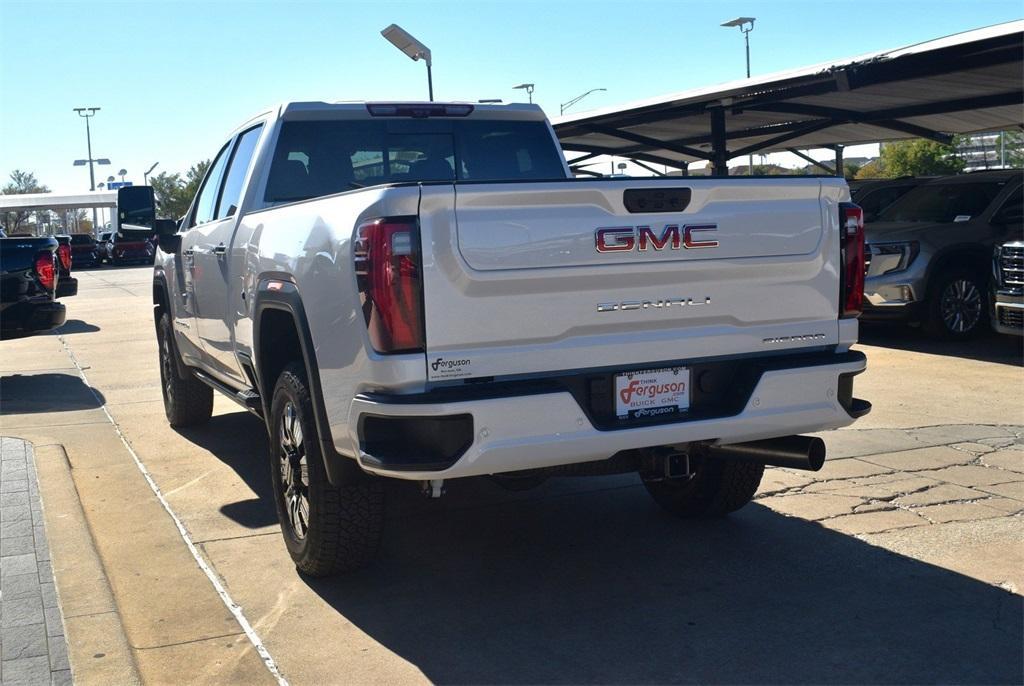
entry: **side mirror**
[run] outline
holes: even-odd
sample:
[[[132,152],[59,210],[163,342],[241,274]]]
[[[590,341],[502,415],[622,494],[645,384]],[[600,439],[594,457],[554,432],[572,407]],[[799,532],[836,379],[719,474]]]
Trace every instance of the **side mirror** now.
[[[123,228],[128,230],[152,232],[155,227],[155,197],[152,187],[146,186],[126,186],[118,189],[117,205],[118,232]]]
[[[178,234],[178,222],[171,219],[155,219],[154,224],[155,233],[161,250],[167,253],[176,253],[180,248],[180,237]]]

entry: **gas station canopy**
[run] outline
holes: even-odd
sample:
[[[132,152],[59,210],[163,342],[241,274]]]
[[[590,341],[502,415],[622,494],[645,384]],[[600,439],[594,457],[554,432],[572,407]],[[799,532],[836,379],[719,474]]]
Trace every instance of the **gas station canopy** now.
[[[949,143],[952,134],[1002,130],[1024,126],[1024,21],[1014,21],[892,50],[674,94],[622,106],[556,118],[552,124],[565,150],[584,154],[569,161],[571,166],[602,155],[612,155],[684,169],[689,162],[710,161],[715,174],[726,175],[728,158],[803,148],[835,148],[841,161],[841,146],[918,137]]]
[[[53,210],[64,209],[111,207],[117,207],[117,190],[113,191],[89,191],[78,193],[42,193],[7,195],[0,195],[0,212],[9,211],[27,211],[47,209]]]

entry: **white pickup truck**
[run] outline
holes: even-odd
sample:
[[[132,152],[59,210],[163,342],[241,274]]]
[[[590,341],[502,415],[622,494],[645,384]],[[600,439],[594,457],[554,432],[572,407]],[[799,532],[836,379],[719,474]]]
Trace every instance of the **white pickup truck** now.
[[[417,481],[427,495],[438,497],[448,479],[487,475],[509,488],[527,488],[550,476],[637,472],[657,503],[679,516],[719,515],[738,509],[753,497],[766,464],[818,469],[824,459],[823,443],[798,434],[849,425],[871,405],[853,397],[853,377],[865,369],[865,355],[849,349],[856,341],[864,275],[862,218],[841,179],[791,177],[574,180],[542,110],[524,104],[290,103],[253,117],[226,139],[180,227],[157,222],[160,245],[152,292],[166,414],[173,427],[208,422],[215,388],[265,419],[270,441],[274,491],[285,542],[299,570],[317,576],[367,564],[378,548],[384,507],[383,477]]]

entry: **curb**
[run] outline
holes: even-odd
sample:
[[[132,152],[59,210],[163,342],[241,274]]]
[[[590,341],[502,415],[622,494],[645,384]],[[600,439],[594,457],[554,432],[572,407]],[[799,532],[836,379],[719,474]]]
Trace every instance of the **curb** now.
[[[97,552],[71,473],[71,466],[63,446],[59,444],[35,446],[36,466],[56,588],[63,617],[73,678],[76,684],[142,684],[121,620],[107,575]]]

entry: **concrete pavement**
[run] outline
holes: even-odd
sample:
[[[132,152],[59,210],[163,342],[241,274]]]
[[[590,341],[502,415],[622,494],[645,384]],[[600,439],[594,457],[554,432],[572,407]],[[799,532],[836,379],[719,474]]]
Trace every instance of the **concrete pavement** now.
[[[872,400],[876,410],[853,428],[825,434],[831,458],[817,475],[771,468],[755,503],[722,522],[679,522],[659,512],[634,477],[551,480],[532,492],[509,494],[485,479],[456,482],[442,501],[424,501],[409,484],[393,484],[381,560],[364,572],[322,582],[296,575],[283,546],[270,500],[265,434],[258,420],[219,397],[209,426],[178,432],[167,427],[160,397],[147,268],[83,271],[62,334],[4,343],[0,360],[1,434],[62,446],[93,548],[107,581],[109,604],[73,576],[74,545],[67,548],[68,566],[54,569],[63,601],[78,603],[77,617],[105,617],[111,646],[120,632],[141,681],[257,683],[283,678],[292,683],[457,682],[517,683],[644,682],[914,682],[1021,683],[1024,451],[1020,351],[1017,341],[992,338],[962,349],[929,345],[908,333],[868,332],[869,371],[857,379],[857,395]],[[67,626],[75,679],[98,674],[83,637],[97,632]]]

